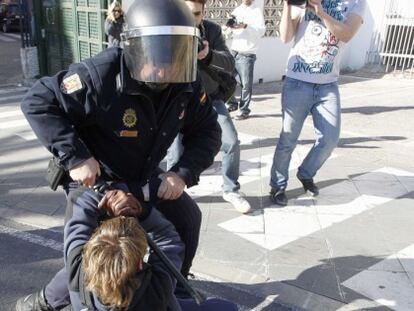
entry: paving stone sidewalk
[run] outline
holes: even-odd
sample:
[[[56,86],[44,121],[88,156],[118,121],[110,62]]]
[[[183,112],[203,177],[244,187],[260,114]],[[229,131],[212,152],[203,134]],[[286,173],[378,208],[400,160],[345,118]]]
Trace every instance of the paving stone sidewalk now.
[[[268,198],[270,167],[281,126],[280,83],[255,85],[251,118],[235,122],[241,142],[241,188],[254,208],[254,212],[243,216],[221,198],[221,156],[217,155],[214,165],[204,173],[199,186],[187,189],[199,204],[203,213],[202,231],[199,248],[193,268],[196,278],[192,283],[205,292],[236,301],[242,310],[414,310],[414,116],[414,81],[386,79],[374,80],[342,75],[340,89],[342,96],[342,133],[339,145],[315,179],[321,190],[317,198],[304,193],[295,175],[296,169],[313,143],[313,126],[310,118],[306,121],[290,167],[291,178],[288,186],[289,205],[283,209],[272,204]],[[17,90],[0,93],[0,218],[12,220],[18,223],[52,230],[60,232],[66,204],[62,192],[51,193],[42,177],[49,155],[38,143],[18,111],[17,104],[25,90]],[[24,269],[23,263],[13,265],[14,269]],[[22,284],[15,292],[25,294]],[[8,293],[5,302],[10,303],[12,294]]]

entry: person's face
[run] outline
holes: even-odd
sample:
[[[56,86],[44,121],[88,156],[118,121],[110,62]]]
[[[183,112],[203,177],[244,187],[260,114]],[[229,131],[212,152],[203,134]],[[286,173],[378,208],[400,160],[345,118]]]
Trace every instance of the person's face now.
[[[194,16],[195,22],[196,20],[196,24],[198,27],[201,23],[203,16],[203,11],[204,9],[202,4],[200,3],[189,1],[185,1],[187,5],[191,11]]]
[[[144,64],[140,74],[141,76],[141,80],[144,81],[152,80],[154,79],[150,77],[156,77],[158,81],[159,80],[161,81],[170,73],[171,69],[171,65],[169,64],[163,64],[155,65],[150,63],[148,64]]]
[[[252,4],[254,0],[243,0],[243,2],[246,6],[250,6]]]
[[[119,7],[115,7],[113,10],[114,17],[117,19],[122,15],[122,9]]]

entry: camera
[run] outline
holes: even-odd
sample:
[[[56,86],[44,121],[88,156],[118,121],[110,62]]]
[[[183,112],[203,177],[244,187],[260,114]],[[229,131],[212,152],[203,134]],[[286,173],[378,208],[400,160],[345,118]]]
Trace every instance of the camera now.
[[[235,25],[237,24],[237,20],[235,16],[233,15],[232,14],[228,20],[227,19],[226,26],[231,28]]]
[[[288,0],[288,5],[301,6],[302,6],[306,5],[308,1],[306,0]]]

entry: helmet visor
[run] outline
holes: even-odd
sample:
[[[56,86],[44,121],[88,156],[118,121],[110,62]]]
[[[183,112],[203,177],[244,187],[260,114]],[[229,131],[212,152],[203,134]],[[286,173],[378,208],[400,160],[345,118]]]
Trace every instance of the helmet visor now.
[[[197,37],[188,35],[151,35],[149,36],[133,37],[125,41],[124,51],[126,63],[132,77],[136,80],[144,82],[161,83],[186,83],[196,81],[197,59]]]

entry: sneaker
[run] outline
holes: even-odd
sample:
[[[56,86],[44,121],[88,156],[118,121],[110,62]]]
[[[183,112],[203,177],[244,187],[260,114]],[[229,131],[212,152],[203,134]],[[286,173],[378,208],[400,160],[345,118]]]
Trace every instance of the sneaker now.
[[[284,189],[278,189],[272,188],[270,192],[270,198],[273,203],[278,205],[281,206],[285,206],[288,204],[288,200]]]
[[[238,110],[238,105],[236,104],[226,104],[228,112],[232,112]]]
[[[57,311],[49,305],[46,300],[44,293],[44,288],[40,291],[21,298],[16,302],[16,308],[15,306],[16,311]]]
[[[297,172],[297,177],[302,184],[305,191],[305,192],[308,191],[310,192],[312,196],[316,196],[319,194],[319,190],[317,186],[314,184],[313,179],[303,179]]]
[[[240,192],[224,192],[223,195],[223,199],[228,202],[232,204],[236,210],[242,213],[248,213],[251,209],[250,203],[246,200]]]
[[[236,115],[235,119],[238,120],[245,120],[245,119],[249,118],[249,114],[247,113],[238,113],[240,114]]]

